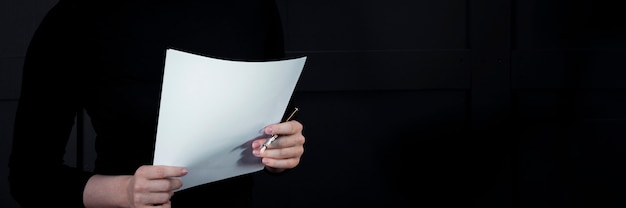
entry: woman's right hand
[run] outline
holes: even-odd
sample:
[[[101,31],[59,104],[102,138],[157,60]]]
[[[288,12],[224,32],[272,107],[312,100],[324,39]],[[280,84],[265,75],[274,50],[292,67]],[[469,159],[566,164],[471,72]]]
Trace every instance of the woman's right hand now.
[[[119,175],[115,176],[107,175],[95,175],[90,178],[85,187],[83,194],[83,202],[86,207],[129,207],[133,208],[156,207],[168,208],[172,206],[170,200],[174,192],[182,186],[182,181],[178,178],[187,175],[187,169],[182,167],[145,165],[138,168],[134,175]]]
[[[136,208],[149,207],[171,207],[170,199],[176,189],[179,189],[182,185],[182,181],[177,177],[181,177],[187,174],[187,169],[181,167],[165,166],[157,166],[145,165],[138,168],[133,176],[129,181],[127,188],[128,199],[131,206]]]

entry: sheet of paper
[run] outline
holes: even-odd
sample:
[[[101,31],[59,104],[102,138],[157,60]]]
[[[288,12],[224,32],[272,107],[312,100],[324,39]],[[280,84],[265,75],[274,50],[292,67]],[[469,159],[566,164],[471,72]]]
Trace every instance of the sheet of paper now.
[[[306,57],[278,61],[256,62],[231,61],[212,58],[169,49],[166,55],[153,165],[185,166],[189,171],[188,175],[181,177],[184,186],[178,191],[199,185],[261,170],[264,167],[260,159],[252,155],[251,141],[264,137],[263,128],[267,125],[280,122],[292,95],[305,63]]]

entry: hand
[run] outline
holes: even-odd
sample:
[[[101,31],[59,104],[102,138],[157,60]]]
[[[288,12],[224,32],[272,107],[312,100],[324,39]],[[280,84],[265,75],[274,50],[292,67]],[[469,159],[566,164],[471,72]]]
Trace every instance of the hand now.
[[[176,189],[182,188],[182,181],[176,177],[186,176],[187,172],[186,168],[167,166],[157,166],[145,165],[138,168],[133,176],[129,181],[127,188],[128,193],[127,193],[129,202],[133,208],[150,207],[171,207],[170,199]]]
[[[258,157],[263,157],[262,161],[268,170],[274,172],[279,172],[296,167],[299,163],[300,159],[304,152],[304,148],[305,138],[302,134],[303,127],[302,124],[294,120],[283,122],[284,123],[269,125],[264,130],[267,135],[279,135],[279,137],[271,143],[263,153],[259,152],[263,143],[270,138],[256,140],[252,144],[253,150],[253,154]]]

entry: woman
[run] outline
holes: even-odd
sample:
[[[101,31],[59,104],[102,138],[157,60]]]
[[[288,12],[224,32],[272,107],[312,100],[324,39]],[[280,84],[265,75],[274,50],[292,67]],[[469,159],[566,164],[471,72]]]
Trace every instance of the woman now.
[[[60,0],[44,19],[33,37],[25,59],[21,96],[16,116],[13,145],[10,161],[10,187],[12,195],[24,208],[55,205],[63,207],[197,207],[226,204],[236,207],[250,206],[252,187],[252,175],[245,175],[173,193],[182,184],[176,177],[183,177],[188,172],[184,167],[152,166],[160,90],[166,49],[171,48],[219,58],[234,60],[270,60],[284,58],[281,22],[274,1],[266,0],[211,1],[201,0],[126,0],[98,1]],[[265,133],[280,135],[280,142],[275,142],[263,153],[258,152],[265,138],[252,142],[254,156],[261,157],[268,173],[279,173],[297,166],[303,153],[304,138],[301,123],[292,121],[266,126]],[[96,150],[97,156],[93,172],[62,165],[66,144],[73,126],[75,117],[83,109],[88,113],[96,133]]]

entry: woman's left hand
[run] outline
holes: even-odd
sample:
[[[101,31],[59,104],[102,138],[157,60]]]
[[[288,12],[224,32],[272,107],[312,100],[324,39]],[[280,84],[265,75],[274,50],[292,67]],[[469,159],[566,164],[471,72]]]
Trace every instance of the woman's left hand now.
[[[268,138],[256,140],[252,143],[253,150],[253,154],[258,157],[262,157],[262,163],[265,164],[267,170],[277,173],[289,169],[296,167],[299,163],[300,159],[304,152],[304,148],[305,138],[302,133],[303,125],[299,122],[295,120],[291,120],[283,123],[268,125],[264,130],[267,135],[279,135],[262,153],[261,148]]]

